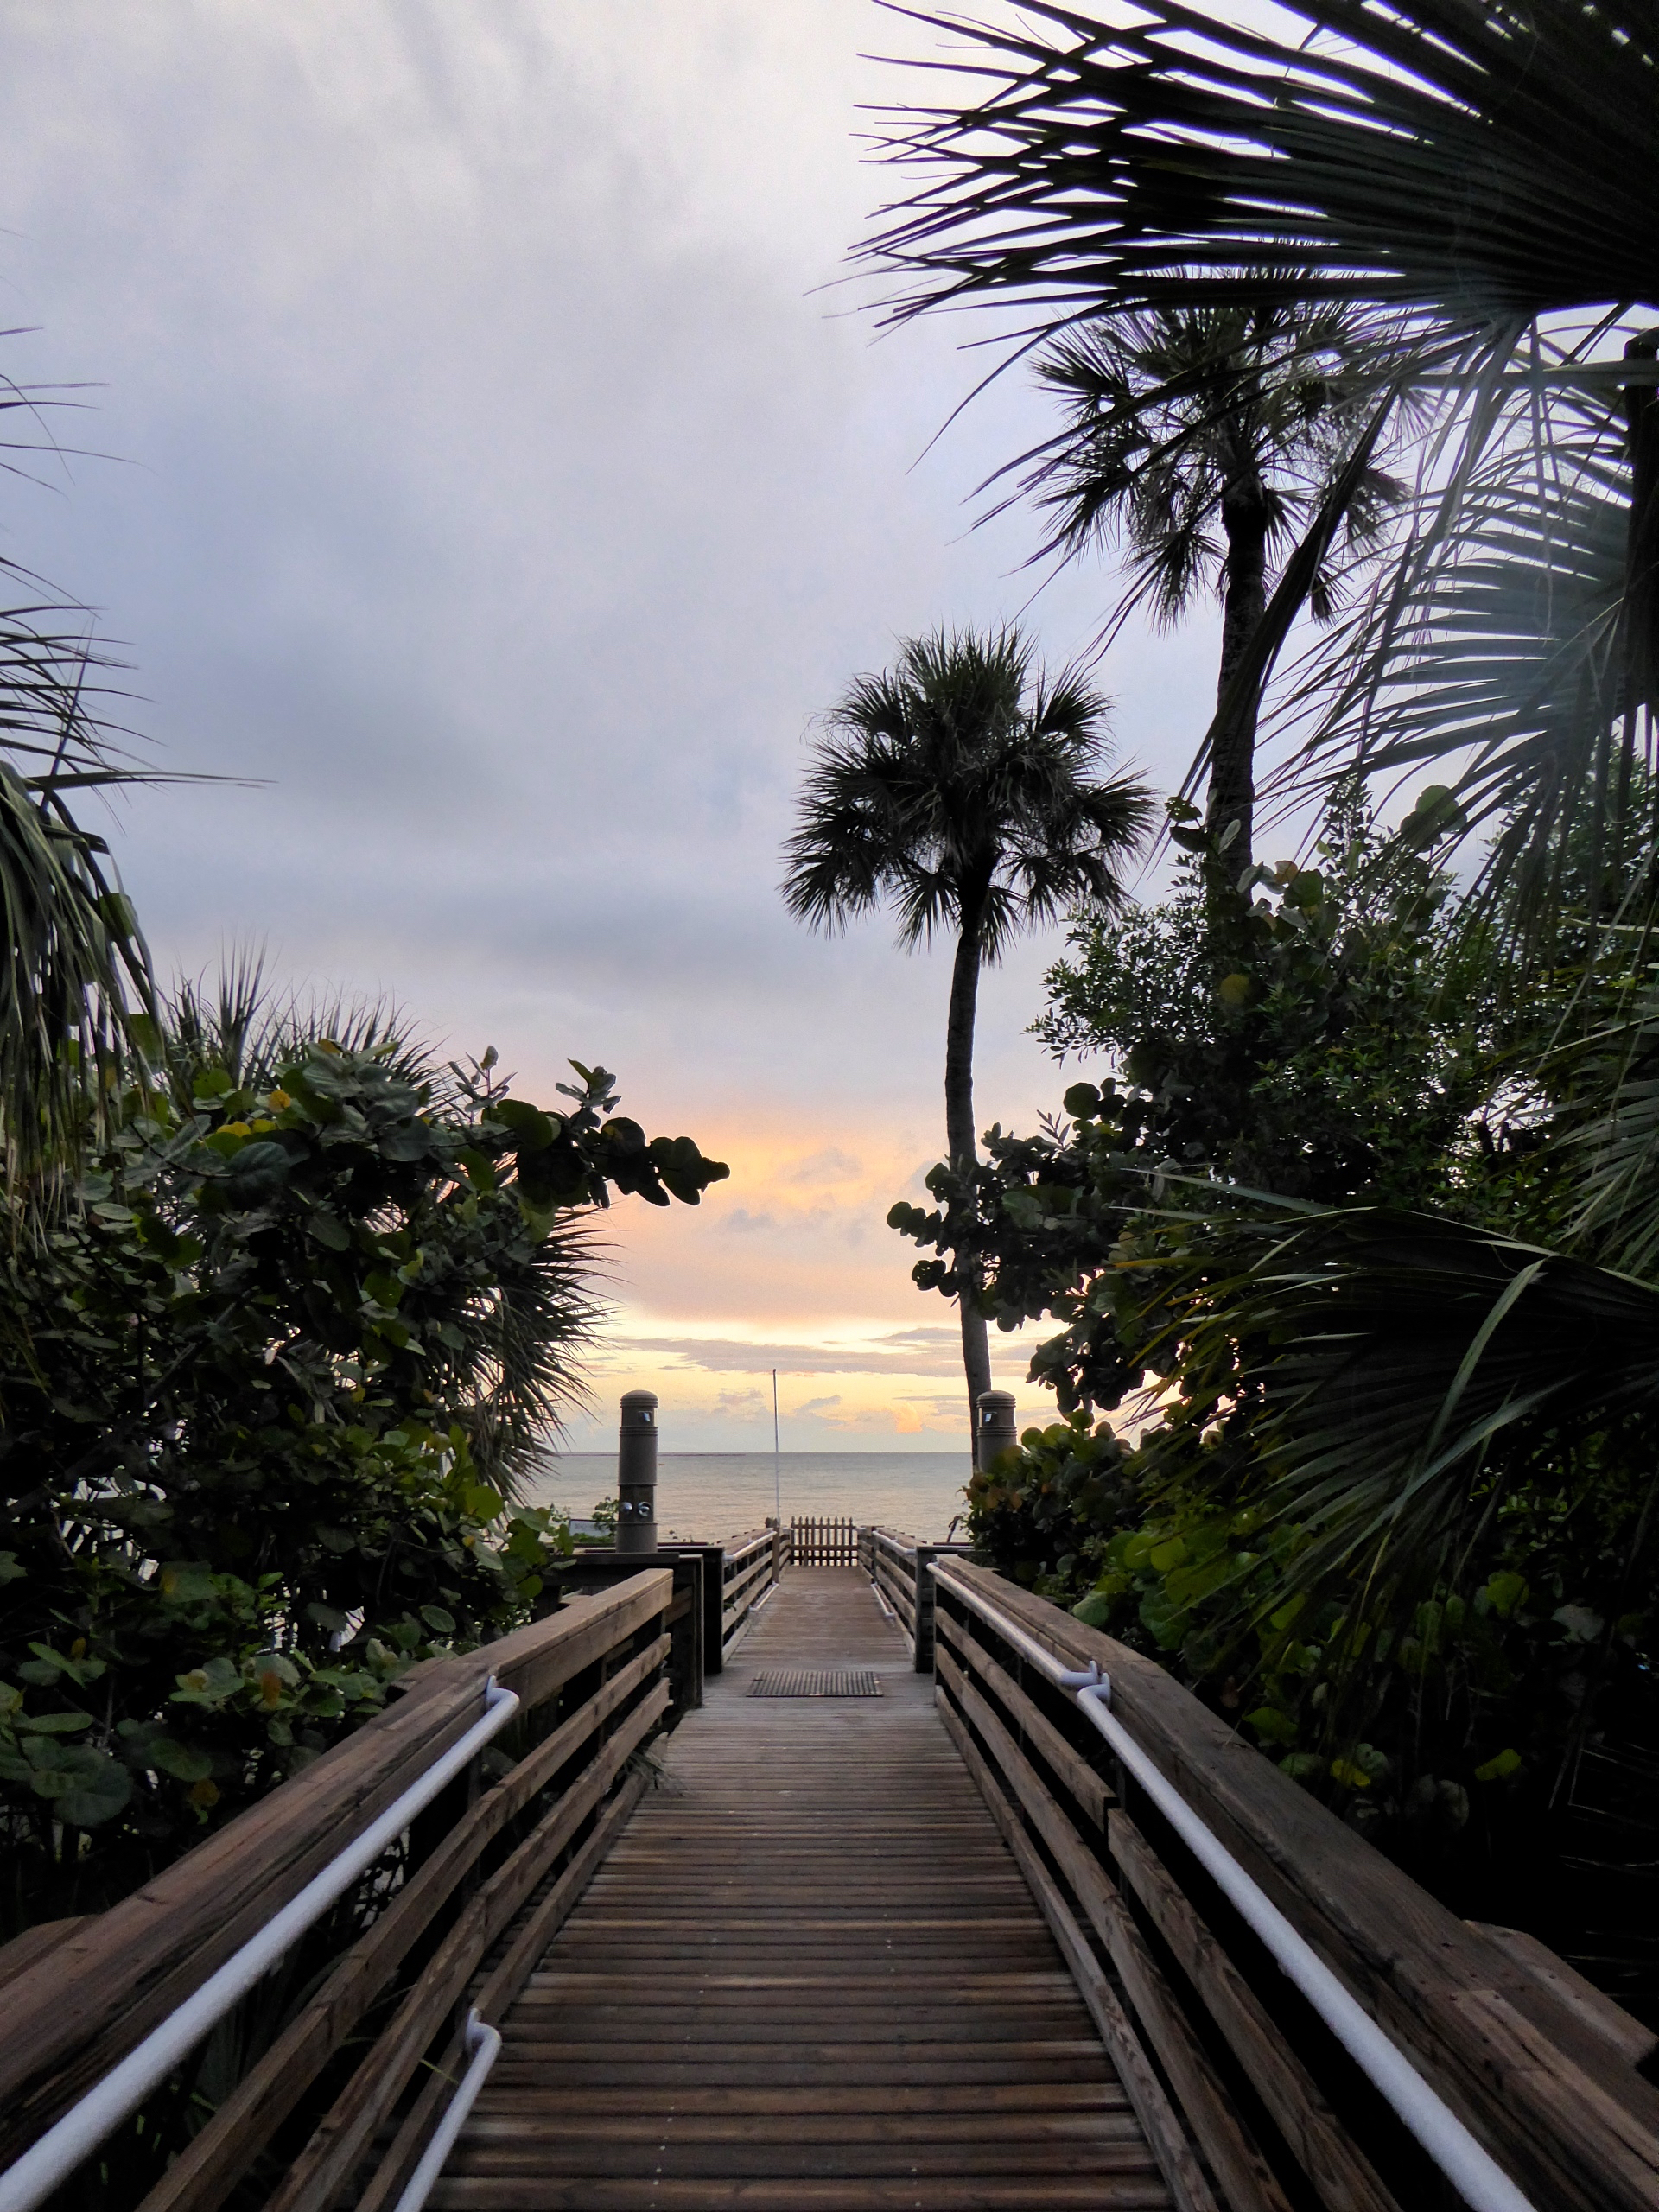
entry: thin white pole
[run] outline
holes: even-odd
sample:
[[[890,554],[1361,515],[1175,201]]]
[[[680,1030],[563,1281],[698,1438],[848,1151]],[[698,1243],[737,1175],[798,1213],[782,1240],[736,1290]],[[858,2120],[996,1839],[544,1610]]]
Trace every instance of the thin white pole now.
[[[775,1514],[778,1527],[781,1530],[781,1487],[778,1388],[778,1370],[774,1368],[772,1372],[774,1422],[774,1474]]]

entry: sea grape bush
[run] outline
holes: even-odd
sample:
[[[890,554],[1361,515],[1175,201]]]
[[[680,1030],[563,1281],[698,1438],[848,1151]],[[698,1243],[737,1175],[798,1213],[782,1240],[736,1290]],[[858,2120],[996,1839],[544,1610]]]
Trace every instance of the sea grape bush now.
[[[391,1041],[346,1046],[317,1037],[257,1078],[179,1052],[124,1096],[111,1133],[45,1230],[10,1239],[0,1259],[0,1811],[10,1877],[0,1929],[105,1904],[376,1709],[413,1661],[487,1639],[553,1598],[549,1578],[572,1548],[564,1515],[513,1497],[540,1431],[575,1389],[571,1360],[592,1320],[582,1222],[613,1190],[690,1203],[727,1171],[686,1139],[653,1141],[620,1115],[607,1071],[580,1068],[555,1112],[511,1096],[486,1063],[439,1075]]]
[[[1632,1438],[1539,1439],[1537,1480],[1497,1482],[1458,1567],[1403,1605],[1390,1587],[1286,1594],[1306,1533],[1275,1513],[1269,1471],[1214,1419],[1192,1444],[1175,1441],[1182,1414],[1172,1414],[1131,1444],[1084,1412],[1023,1433],[1020,1444],[969,1481],[969,1533],[1002,1572],[1166,1666],[1282,1769],[1459,1907],[1491,1918],[1510,1910],[1539,1919],[1541,1884],[1577,1808],[1605,1828],[1630,1816],[1642,1781],[1611,1750],[1644,1726],[1654,1630],[1652,1598],[1628,1573],[1650,1484]],[[1624,1878],[1610,1869],[1604,1903]]]

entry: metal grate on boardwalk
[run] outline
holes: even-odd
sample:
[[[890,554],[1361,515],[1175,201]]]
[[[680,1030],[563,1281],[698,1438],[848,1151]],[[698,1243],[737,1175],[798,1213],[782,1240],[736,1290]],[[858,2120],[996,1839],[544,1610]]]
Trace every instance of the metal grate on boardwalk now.
[[[749,1684],[750,1697],[793,1698],[811,1697],[874,1697],[882,1695],[880,1677],[870,1668],[766,1669],[756,1673]]]
[[[647,1797],[505,2022],[503,2052],[430,2202],[441,2212],[1066,2212],[1066,2208],[1164,2207],[1170,2198],[1109,2062],[1025,1885],[933,1710],[931,1690],[856,1569],[792,1570],[735,1661],[669,1741],[663,1787]],[[757,1673],[810,1670],[878,1673],[881,1697],[751,1697]]]

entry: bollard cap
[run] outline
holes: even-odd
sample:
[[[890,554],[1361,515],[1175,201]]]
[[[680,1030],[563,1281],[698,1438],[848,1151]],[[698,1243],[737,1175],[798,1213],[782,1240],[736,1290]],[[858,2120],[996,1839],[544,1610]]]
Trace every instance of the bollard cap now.
[[[1005,1416],[1011,1420],[1016,1405],[1015,1395],[1007,1391],[995,1389],[980,1394],[978,1403],[981,1425],[987,1427],[999,1425],[999,1416]]]
[[[623,1427],[650,1428],[655,1426],[655,1413],[659,1402],[656,1394],[646,1390],[635,1390],[625,1394],[620,1400],[621,1424]]]

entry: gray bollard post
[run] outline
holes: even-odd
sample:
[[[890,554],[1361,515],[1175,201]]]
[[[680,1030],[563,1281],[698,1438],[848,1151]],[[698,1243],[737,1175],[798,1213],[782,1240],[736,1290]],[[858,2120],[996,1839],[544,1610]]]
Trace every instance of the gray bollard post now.
[[[978,1417],[975,1433],[974,1460],[976,1471],[987,1471],[1000,1452],[1017,1444],[1014,1396],[1012,1393],[995,1389],[979,1394]]]
[[[623,1395],[619,1439],[617,1551],[631,1553],[654,1553],[658,1548],[655,1518],[655,1492],[658,1473],[657,1395],[648,1391],[636,1390]]]

